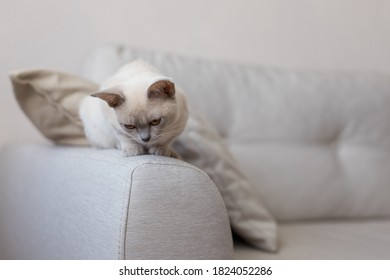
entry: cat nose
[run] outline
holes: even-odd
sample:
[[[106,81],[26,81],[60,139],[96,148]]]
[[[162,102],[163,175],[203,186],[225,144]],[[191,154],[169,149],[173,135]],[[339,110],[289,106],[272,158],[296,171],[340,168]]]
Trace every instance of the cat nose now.
[[[149,136],[145,136],[147,137],[141,137],[141,140],[144,142],[150,142],[148,141],[152,138]]]

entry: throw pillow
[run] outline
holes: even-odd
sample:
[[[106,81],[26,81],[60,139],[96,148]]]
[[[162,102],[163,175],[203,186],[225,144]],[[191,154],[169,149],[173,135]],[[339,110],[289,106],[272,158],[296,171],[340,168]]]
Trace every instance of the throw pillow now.
[[[16,72],[10,75],[16,100],[26,115],[43,135],[50,140],[57,144],[66,145],[89,145],[84,135],[82,123],[78,115],[78,106],[79,102],[83,97],[96,91],[99,87],[94,83],[78,77],[61,72],[45,70],[27,70]]]

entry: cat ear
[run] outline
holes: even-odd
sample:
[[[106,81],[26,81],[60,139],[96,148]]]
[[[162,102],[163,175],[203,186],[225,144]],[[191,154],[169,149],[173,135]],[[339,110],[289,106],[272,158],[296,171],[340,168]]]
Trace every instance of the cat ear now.
[[[96,97],[101,99],[107,102],[107,103],[110,107],[114,108],[124,103],[125,100],[123,96],[123,92],[119,89],[115,88],[110,88],[112,89],[106,89],[95,93],[90,96],[95,97]]]
[[[168,80],[161,80],[152,84],[148,89],[147,94],[148,98],[164,98],[162,99],[169,98],[174,98],[175,92],[175,84]]]

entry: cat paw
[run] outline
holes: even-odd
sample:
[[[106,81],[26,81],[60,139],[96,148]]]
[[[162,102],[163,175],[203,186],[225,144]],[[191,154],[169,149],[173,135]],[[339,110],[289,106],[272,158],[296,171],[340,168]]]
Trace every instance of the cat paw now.
[[[170,156],[170,154],[171,154],[169,149],[165,147],[161,146],[153,146],[148,149],[149,154],[161,156]]]
[[[156,146],[154,147],[150,147],[148,151],[149,153],[149,154],[161,156],[173,157],[174,158],[180,159],[180,157],[176,152],[171,149],[167,147],[160,146]]]
[[[173,150],[171,148],[170,153],[170,157],[175,158],[181,160],[182,160],[181,156]]]
[[[122,151],[122,155],[126,157],[136,156],[144,154],[144,148],[142,146],[136,145],[126,145],[121,147]]]

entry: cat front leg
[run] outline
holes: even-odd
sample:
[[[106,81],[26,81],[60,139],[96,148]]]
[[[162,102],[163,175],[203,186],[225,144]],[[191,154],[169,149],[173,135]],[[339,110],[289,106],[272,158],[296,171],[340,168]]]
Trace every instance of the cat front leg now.
[[[143,146],[137,143],[136,143],[128,141],[121,143],[121,148],[123,156],[129,157],[131,156],[135,156],[145,154],[145,151]]]
[[[148,150],[148,153],[153,155],[164,156],[170,156],[170,152],[168,148],[164,146],[150,146]]]
[[[180,159],[182,159],[178,153],[172,149],[170,149],[170,154],[171,152],[170,157],[174,158],[182,160]]]

